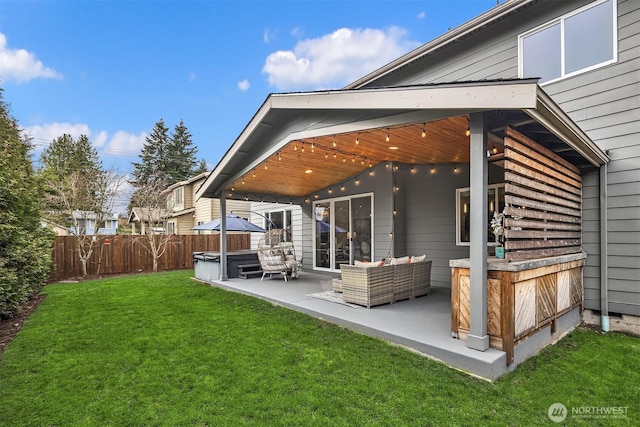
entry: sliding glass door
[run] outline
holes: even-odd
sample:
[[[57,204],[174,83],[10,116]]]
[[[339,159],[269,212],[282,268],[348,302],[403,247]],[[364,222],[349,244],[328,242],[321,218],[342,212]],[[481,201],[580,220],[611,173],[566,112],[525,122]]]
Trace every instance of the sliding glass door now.
[[[339,271],[341,264],[351,264],[356,260],[367,261],[371,260],[373,251],[372,229],[373,225],[372,205],[373,195],[360,195],[351,197],[339,198],[315,202],[313,206],[315,228],[313,232],[315,245],[314,256],[314,268],[319,269],[325,269],[331,271]]]

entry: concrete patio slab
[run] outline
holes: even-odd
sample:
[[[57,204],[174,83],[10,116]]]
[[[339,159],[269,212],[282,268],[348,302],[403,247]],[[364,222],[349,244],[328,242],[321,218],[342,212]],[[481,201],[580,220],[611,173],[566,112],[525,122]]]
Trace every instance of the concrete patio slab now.
[[[506,353],[491,348],[483,352],[468,348],[465,342],[451,337],[450,289],[433,287],[431,295],[384,305],[375,306],[370,309],[363,307],[353,307],[317,298],[309,295],[320,292],[332,290],[332,280],[340,275],[306,271],[302,271],[298,279],[292,279],[285,282],[279,274],[263,280],[234,278],[224,281],[217,280],[208,282],[212,286],[260,298],[273,303],[364,334],[382,339],[394,344],[404,346],[423,355],[442,362],[452,367],[483,378],[493,380],[513,368],[506,363]]]

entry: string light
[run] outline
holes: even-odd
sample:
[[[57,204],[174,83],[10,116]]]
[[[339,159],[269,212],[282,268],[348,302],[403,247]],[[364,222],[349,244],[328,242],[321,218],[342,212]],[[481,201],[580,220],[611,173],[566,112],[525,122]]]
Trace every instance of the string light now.
[[[294,151],[297,151],[298,149],[298,148],[297,144],[294,144]]]
[[[304,146],[304,142],[303,141],[301,147],[301,151],[303,154],[305,150]]]
[[[387,132],[385,140],[387,141],[385,142],[389,142],[390,141],[390,137],[389,130],[387,127]]]
[[[328,158],[328,154],[326,150],[325,153],[325,158]]]
[[[356,135],[355,144],[358,145],[359,143],[359,132],[357,136]]]
[[[333,147],[335,148],[337,146],[336,141],[335,134],[333,137]]]
[[[414,167],[412,166],[411,165],[410,172],[411,174],[415,174],[416,171]]]
[[[355,181],[355,185],[359,185],[360,182],[358,178],[356,178]]]
[[[435,165],[431,165],[431,170],[430,168],[431,174],[434,174],[436,171],[435,167],[433,166]]]
[[[253,171],[253,178],[255,178],[256,177],[255,168]]]
[[[345,187],[344,184],[342,184],[340,189],[342,190],[340,191],[345,191]]]
[[[329,188],[328,191],[329,194],[332,194],[333,192],[332,188]]]
[[[278,154],[278,160],[280,160],[281,162],[282,158],[281,154],[279,151]]]
[[[426,128],[426,124],[427,123],[423,124],[422,132],[421,134],[422,138],[425,138],[426,136],[426,131],[425,126]]]

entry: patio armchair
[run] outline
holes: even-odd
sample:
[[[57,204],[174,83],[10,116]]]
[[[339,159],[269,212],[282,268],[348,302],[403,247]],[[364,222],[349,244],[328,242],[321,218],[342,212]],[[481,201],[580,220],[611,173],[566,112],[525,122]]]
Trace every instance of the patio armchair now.
[[[281,229],[274,229],[265,233],[258,243],[258,258],[263,274],[261,280],[263,280],[266,274],[270,275],[280,273],[286,282],[289,274],[293,278],[297,278],[298,272],[298,261],[296,258],[295,248],[292,242],[288,238],[287,230]]]
[[[280,273],[286,282],[290,267],[287,265],[284,254],[281,250],[275,249],[276,250],[267,249],[258,250],[258,259],[263,273],[261,279],[262,281],[266,274],[270,275]]]

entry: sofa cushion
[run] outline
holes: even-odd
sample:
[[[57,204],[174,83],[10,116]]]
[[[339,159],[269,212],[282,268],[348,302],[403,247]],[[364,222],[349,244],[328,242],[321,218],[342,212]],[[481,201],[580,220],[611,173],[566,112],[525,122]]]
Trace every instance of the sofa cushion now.
[[[383,265],[383,261],[372,262],[368,262],[356,260],[354,262],[354,266],[359,267],[365,267],[365,268],[381,266]]]
[[[426,254],[419,256],[412,256],[411,258],[411,262],[413,263],[418,262],[422,262],[426,260]]]
[[[411,262],[409,256],[404,256],[406,257],[395,258],[391,258],[390,264],[393,265],[406,264]]]

